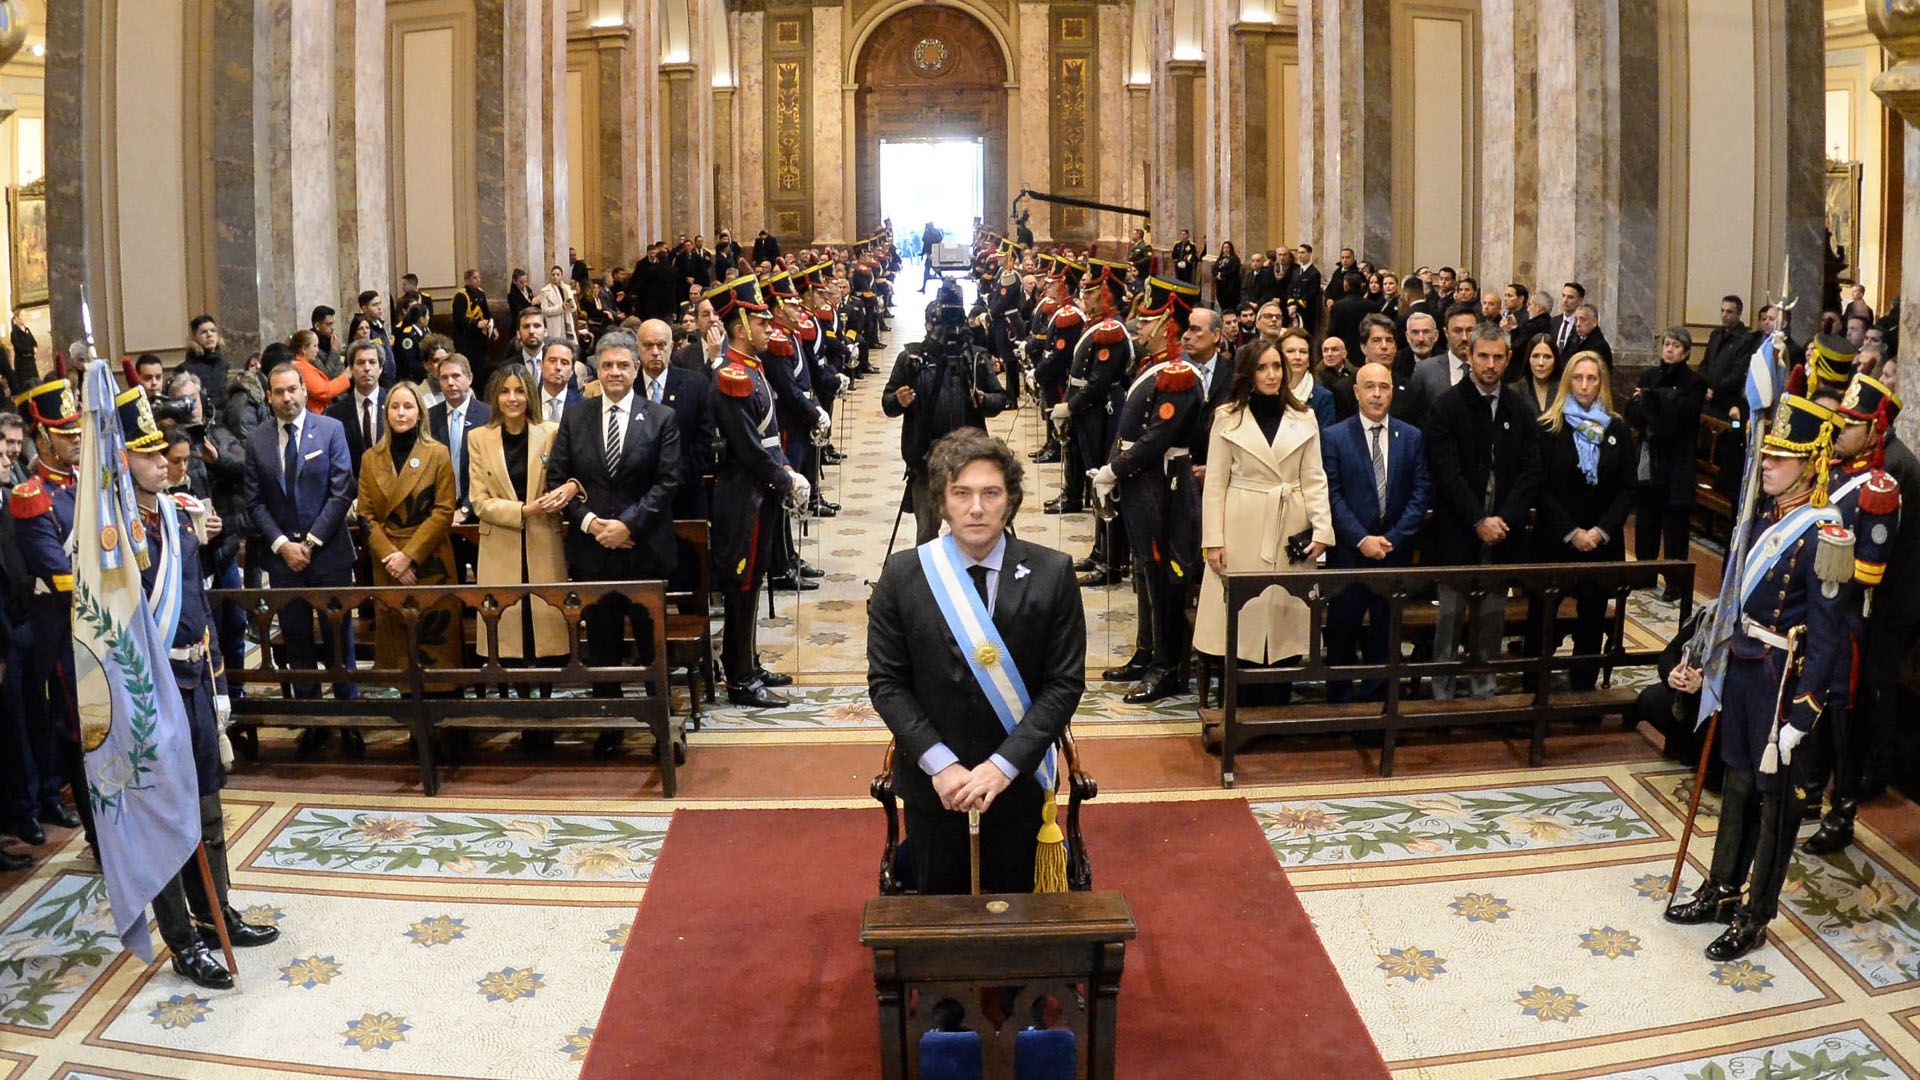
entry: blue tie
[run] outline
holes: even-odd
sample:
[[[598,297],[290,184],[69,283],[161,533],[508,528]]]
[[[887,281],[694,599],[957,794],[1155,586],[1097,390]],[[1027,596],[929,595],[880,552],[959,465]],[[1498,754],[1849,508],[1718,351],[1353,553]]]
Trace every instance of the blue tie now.
[[[299,462],[297,429],[295,423],[286,423],[284,427],[285,437],[285,446],[283,454],[283,482],[285,491],[290,495],[294,492]]]
[[[461,455],[464,436],[464,405],[460,410],[448,412],[448,441],[451,460],[455,471],[457,495],[464,500],[465,472]]]

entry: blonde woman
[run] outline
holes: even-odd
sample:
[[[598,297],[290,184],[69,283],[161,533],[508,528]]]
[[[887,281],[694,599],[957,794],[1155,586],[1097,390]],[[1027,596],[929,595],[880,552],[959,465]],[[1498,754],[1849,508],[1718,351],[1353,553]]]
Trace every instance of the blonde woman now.
[[[1286,363],[1275,345],[1262,345],[1243,350],[1226,398],[1212,421],[1202,503],[1202,546],[1207,564],[1195,631],[1195,647],[1208,655],[1224,656],[1228,615],[1221,574],[1231,571],[1272,572],[1311,565],[1335,538],[1320,444],[1320,427],[1308,406],[1290,388]],[[1309,612],[1305,603],[1276,588],[1267,591],[1240,614],[1239,659],[1256,664],[1274,663],[1306,652]],[[1289,554],[1289,540],[1309,531],[1310,539]]]
[[[364,453],[359,479],[358,512],[367,521],[367,538],[373,564],[374,586],[436,586],[456,583],[450,534],[455,505],[455,480],[448,450],[428,433],[419,389],[411,382],[400,382],[387,391],[385,435]],[[458,602],[449,600],[431,607],[421,618],[417,658],[426,667],[461,667],[464,643]],[[380,606],[376,612],[376,659],[380,667],[399,667],[407,664],[408,631],[397,610]]]
[[[478,522],[477,586],[555,583],[569,581],[563,548],[564,520],[560,512],[579,490],[573,483],[549,490],[546,473],[548,450],[559,426],[556,422],[531,420],[529,410],[535,382],[526,368],[514,362],[495,371],[485,394],[491,413],[489,422],[469,434],[469,493]],[[545,602],[509,605],[500,619],[497,658],[505,662],[565,657],[569,652],[564,618]],[[488,647],[483,633],[479,645],[484,652]]]
[[[1597,352],[1577,352],[1564,367],[1553,400],[1539,418],[1543,479],[1534,534],[1535,559],[1545,562],[1600,562],[1625,560],[1624,531],[1636,485],[1634,444],[1628,423],[1613,411],[1605,364]],[[1575,585],[1576,615],[1573,631],[1576,652],[1597,652],[1605,625],[1606,597],[1587,583]],[[1586,666],[1571,672],[1573,690],[1593,689],[1598,669]]]

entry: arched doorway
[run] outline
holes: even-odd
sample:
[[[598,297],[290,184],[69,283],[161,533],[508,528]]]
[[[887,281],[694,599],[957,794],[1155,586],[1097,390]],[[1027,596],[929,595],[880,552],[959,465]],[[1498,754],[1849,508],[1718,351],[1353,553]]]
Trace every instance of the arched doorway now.
[[[1008,75],[1001,47],[988,28],[966,12],[947,6],[912,6],[885,19],[866,40],[855,66],[856,170],[856,228],[863,237],[878,228],[880,221],[880,144],[883,139],[980,138],[984,148],[984,214],[990,223],[1004,218],[1007,183]],[[897,230],[917,228],[914,223],[894,222]]]

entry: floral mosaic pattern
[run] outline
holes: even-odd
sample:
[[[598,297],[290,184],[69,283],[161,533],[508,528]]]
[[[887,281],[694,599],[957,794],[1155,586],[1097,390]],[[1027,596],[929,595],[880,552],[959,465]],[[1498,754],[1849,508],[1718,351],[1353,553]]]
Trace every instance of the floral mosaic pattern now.
[[[562,1045],[559,1049],[561,1053],[566,1054],[571,1061],[585,1062],[596,1028],[580,1027],[576,1032],[565,1037]]]
[[[1580,935],[1579,946],[1593,956],[1614,959],[1634,956],[1641,948],[1640,938],[1632,933],[1607,926],[1592,929]]]
[[[1404,861],[1470,854],[1593,845],[1655,837],[1655,829],[1607,783],[1597,780],[1400,796],[1255,803],[1252,808],[1283,865]]]
[[[628,942],[633,923],[629,922],[615,927],[609,928],[606,932],[603,941],[608,947],[608,951],[616,954],[623,953]]]
[[[1544,1023],[1566,1023],[1588,1007],[1576,994],[1568,993],[1558,986],[1550,988],[1536,984],[1529,989],[1522,989],[1515,999],[1523,1014]]]
[[[187,1028],[194,1024],[203,1022],[213,1012],[207,1000],[196,994],[176,994],[158,1002],[147,1014],[154,1024],[165,1030]]]
[[[316,955],[294,960],[280,969],[280,979],[290,986],[309,990],[329,983],[340,974],[342,969],[332,956],[320,956]]]
[[[1865,1030],[1854,1028],[1796,1039],[1761,1048],[1721,1053],[1651,1068],[1606,1073],[1605,1080],[1731,1080],[1764,1077],[1774,1080],[1863,1080],[1898,1077],[1907,1075]]]
[[[1759,993],[1767,989],[1774,981],[1774,976],[1768,972],[1764,966],[1745,959],[1735,961],[1719,963],[1712,968],[1711,975],[1717,984],[1731,989],[1736,993]]]
[[[364,1052],[389,1049],[405,1040],[405,1032],[412,1030],[412,1025],[408,1024],[404,1016],[397,1016],[388,1012],[362,1014],[360,1018],[350,1021],[342,1033],[345,1039],[344,1045],[357,1047]]]
[[[416,945],[427,948],[451,943],[465,936],[466,928],[464,920],[453,916],[440,915],[428,917],[412,924],[403,936]]]
[[[0,1023],[38,1030],[50,1030],[63,1019],[121,951],[102,881],[95,875],[62,874],[0,933]]]
[[[478,813],[363,812],[303,807],[250,864],[253,868],[335,874],[356,873],[416,878],[581,881],[586,880],[647,881],[667,830],[669,816],[524,816]]]
[[[501,1002],[510,1003],[526,998],[533,998],[544,985],[544,976],[530,968],[519,968],[507,967],[495,972],[488,972],[477,982],[479,993],[489,1002]]]
[[[772,709],[753,709],[730,706],[723,701],[706,707],[702,721],[702,731],[811,730],[884,730],[884,723],[872,706],[864,683],[832,686],[793,686],[780,690],[792,702],[789,706]],[[1129,704],[1122,701],[1127,685],[1090,683],[1074,718],[1076,724],[1117,722],[1181,721],[1198,722],[1197,697],[1189,693],[1148,704]],[[827,645],[826,637],[844,641],[844,635],[822,631],[804,639]],[[864,629],[857,643],[864,646]]]
[[[1490,893],[1469,893],[1457,898],[1448,905],[1456,914],[1470,922],[1493,923],[1510,917],[1513,909],[1505,900],[1496,897]]]
[[[1868,985],[1878,989],[1920,981],[1920,897],[1876,860],[1854,846],[1826,856],[1811,856],[1798,851],[1782,889],[1781,904],[1804,924]]]
[[[1385,972],[1388,979],[1402,978],[1411,984],[1424,980],[1432,981],[1437,975],[1446,973],[1444,957],[1438,956],[1434,950],[1422,950],[1412,945],[1404,948],[1380,953],[1378,968]]]

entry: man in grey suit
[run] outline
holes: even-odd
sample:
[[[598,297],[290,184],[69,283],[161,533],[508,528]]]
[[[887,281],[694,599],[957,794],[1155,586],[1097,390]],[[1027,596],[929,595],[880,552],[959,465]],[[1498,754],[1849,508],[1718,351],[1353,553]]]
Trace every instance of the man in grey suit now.
[[[1451,306],[1446,312],[1445,327],[1448,352],[1420,361],[1415,367],[1408,388],[1415,400],[1409,404],[1402,417],[1417,426],[1422,425],[1434,404],[1468,375],[1468,344],[1480,319],[1475,305],[1462,303]]]

